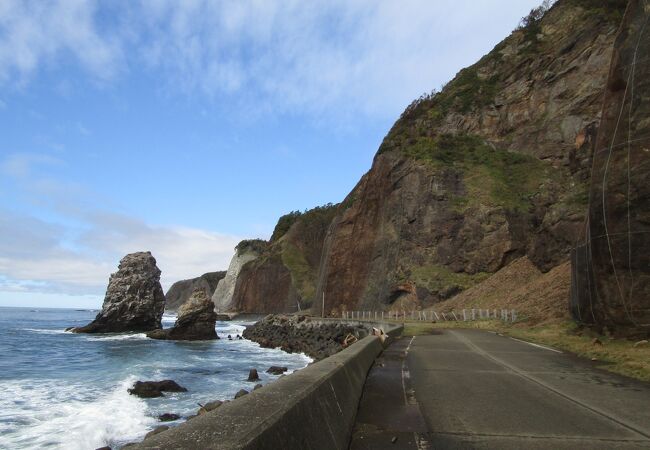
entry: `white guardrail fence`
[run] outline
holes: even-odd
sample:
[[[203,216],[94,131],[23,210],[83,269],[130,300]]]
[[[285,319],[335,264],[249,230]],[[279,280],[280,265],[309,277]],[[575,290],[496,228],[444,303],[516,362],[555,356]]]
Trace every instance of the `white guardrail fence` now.
[[[442,312],[438,313],[432,310],[393,311],[343,311],[341,315],[342,319],[351,320],[384,320],[439,321],[469,321],[494,319],[498,319],[508,322],[515,322],[517,319],[517,312],[513,309],[464,309],[458,312],[454,311],[445,313]]]

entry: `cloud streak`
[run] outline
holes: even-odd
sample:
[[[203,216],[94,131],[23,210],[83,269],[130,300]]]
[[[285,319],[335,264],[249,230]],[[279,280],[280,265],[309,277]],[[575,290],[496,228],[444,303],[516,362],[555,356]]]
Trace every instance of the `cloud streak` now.
[[[30,292],[75,295],[103,295],[110,274],[116,270],[118,261],[127,253],[150,250],[155,257],[162,272],[161,281],[165,289],[178,280],[199,276],[208,271],[223,270],[227,267],[240,237],[190,227],[151,225],[138,218],[97,207],[97,195],[87,191],[83,186],[63,181],[52,176],[42,176],[42,169],[65,165],[66,161],[37,153],[16,153],[8,156],[0,162],[0,174],[16,182],[20,190],[29,193],[29,199],[38,205],[37,213],[31,215],[0,208],[0,292]]]
[[[213,232],[185,227],[165,226],[151,226],[137,219],[112,213],[95,213],[78,227],[65,226],[23,215],[17,215],[7,211],[0,211],[0,291],[58,293],[80,295],[98,295],[104,292],[110,274],[116,270],[119,259],[127,253],[150,250],[155,257],[162,272],[161,281],[166,289],[177,280],[199,276],[205,272],[226,268],[240,238]]]
[[[0,82],[14,81],[23,85],[41,65],[51,63],[56,59],[70,55],[98,80],[107,80],[116,75],[121,65],[123,42],[117,37],[111,37],[110,33],[101,33],[96,22],[96,3],[79,0],[60,0],[49,2],[29,0],[7,0],[0,3]]]
[[[495,17],[493,0],[407,0],[402,2],[369,0],[317,0],[306,2],[298,0],[242,0],[234,2],[161,0],[123,3],[119,6],[74,0],[61,0],[50,2],[7,0],[0,5],[0,82],[23,82],[44,65],[60,63],[69,55],[94,78],[104,81],[113,79],[120,74],[145,70],[171,92],[237,103],[245,112],[306,112],[316,116],[332,110],[391,118],[412,99],[447,80],[453,72],[485,51],[485,42],[502,37],[489,35],[491,23],[486,23],[486,17],[516,25],[516,10],[526,11],[526,3],[533,5],[536,0],[505,0],[500,2],[500,13]]]

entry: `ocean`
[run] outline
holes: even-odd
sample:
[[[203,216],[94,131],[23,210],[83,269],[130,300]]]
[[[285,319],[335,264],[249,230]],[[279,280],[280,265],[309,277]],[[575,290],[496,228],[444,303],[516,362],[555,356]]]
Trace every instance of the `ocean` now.
[[[287,366],[291,372],[306,366],[312,360],[303,354],[289,354],[277,349],[264,349],[249,340],[226,340],[225,336],[241,334],[247,323],[217,322],[217,332],[222,339],[216,341],[188,342],[161,341],[146,338],[144,334],[120,334],[88,335],[65,332],[66,327],[84,325],[94,318],[98,311],[61,309],[12,308],[0,307],[0,449],[93,449],[108,445],[115,449],[129,442],[141,440],[147,432],[160,425],[156,416],[165,413],[173,413],[185,417],[195,413],[199,406],[210,401],[231,399],[240,388],[251,390],[255,384],[246,381],[250,368],[257,368],[262,385],[279,378],[264,371],[271,365]],[[137,380],[157,380],[172,379],[189,390],[185,393],[166,393],[162,398],[142,399],[129,395],[126,390]],[[165,328],[173,325],[175,317],[165,315],[162,320]],[[181,420],[166,424],[177,425]]]

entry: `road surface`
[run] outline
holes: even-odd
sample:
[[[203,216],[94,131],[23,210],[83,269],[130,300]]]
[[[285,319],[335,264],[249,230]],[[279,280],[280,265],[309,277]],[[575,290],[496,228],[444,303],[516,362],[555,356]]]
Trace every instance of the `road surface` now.
[[[396,342],[380,357],[371,371],[365,387],[350,448],[357,449],[570,449],[650,449],[650,384],[636,381],[597,369],[593,363],[556,350],[477,330],[438,330],[435,335],[404,337]]]

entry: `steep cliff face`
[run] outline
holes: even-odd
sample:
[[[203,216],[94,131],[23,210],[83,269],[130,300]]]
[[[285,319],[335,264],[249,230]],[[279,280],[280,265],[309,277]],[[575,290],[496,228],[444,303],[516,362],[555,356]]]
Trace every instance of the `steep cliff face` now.
[[[598,132],[589,197],[589,213],[583,245],[576,250],[573,261],[573,280],[572,303],[574,316],[579,320],[606,327],[618,334],[645,335],[650,334],[650,63],[647,58],[650,53],[650,6],[646,1],[631,0],[614,46],[614,53],[606,87],[601,126]]]
[[[164,309],[173,311],[177,310],[180,306],[187,302],[194,291],[198,289],[206,293],[208,297],[212,296],[218,284],[226,275],[224,271],[206,273],[196,278],[178,281],[172,285],[165,295],[166,300]]]
[[[341,309],[370,308],[427,304],[447,298],[479,282],[517,258],[526,256],[544,272],[566,260],[580,233],[585,216],[590,168],[614,37],[627,1],[560,0],[543,18],[514,33],[473,66],[461,71],[440,93],[415,101],[390,130],[373,162],[371,169],[344,201],[327,234],[315,297],[326,296],[326,313],[338,314]]]
[[[220,280],[212,296],[212,300],[215,306],[215,311],[222,313],[236,310],[233,306],[233,297],[237,280],[243,267],[248,263],[259,257],[262,252],[267,248],[267,242],[260,240],[246,240],[239,243],[235,250],[235,254],[231,260],[228,269],[224,278]]]
[[[326,205],[302,213],[294,212],[282,217],[279,221],[269,243],[259,257],[243,265],[237,279],[232,302],[233,309],[244,312],[271,313],[294,311],[311,307],[314,299],[324,239],[328,228],[337,210],[337,205]]]

